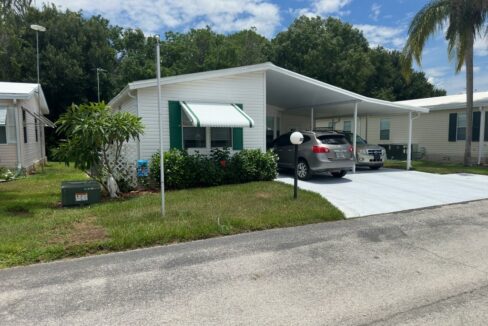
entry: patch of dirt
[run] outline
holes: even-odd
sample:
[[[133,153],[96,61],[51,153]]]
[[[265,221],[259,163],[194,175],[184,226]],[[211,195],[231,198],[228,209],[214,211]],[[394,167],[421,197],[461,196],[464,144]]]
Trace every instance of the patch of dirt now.
[[[258,198],[268,199],[272,197],[272,194],[268,192],[257,192],[256,195],[257,199]]]
[[[68,247],[96,242],[106,240],[109,238],[107,234],[105,229],[101,226],[95,224],[96,217],[90,216],[81,221],[77,221],[73,223],[72,228],[66,235],[61,236],[57,236],[51,239],[48,243],[55,244],[62,244]]]

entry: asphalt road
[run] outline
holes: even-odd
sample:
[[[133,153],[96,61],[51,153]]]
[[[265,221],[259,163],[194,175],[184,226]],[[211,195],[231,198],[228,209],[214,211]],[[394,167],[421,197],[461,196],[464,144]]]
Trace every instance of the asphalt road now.
[[[488,316],[488,200],[437,208],[253,233],[181,244],[4,270],[0,271],[0,325],[74,325],[228,324],[327,325],[486,325]]]

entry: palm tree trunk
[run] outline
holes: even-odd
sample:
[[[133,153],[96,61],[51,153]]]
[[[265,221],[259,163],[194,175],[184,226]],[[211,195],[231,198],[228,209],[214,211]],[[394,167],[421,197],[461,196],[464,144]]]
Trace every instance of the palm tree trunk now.
[[[467,98],[466,115],[466,137],[465,146],[464,161],[464,165],[467,166],[471,165],[471,151],[472,139],[473,117],[473,95],[474,89],[473,84],[474,80],[473,65],[474,58],[473,57],[474,35],[472,33],[468,33],[467,38],[467,45],[465,57],[466,69],[466,94]]]

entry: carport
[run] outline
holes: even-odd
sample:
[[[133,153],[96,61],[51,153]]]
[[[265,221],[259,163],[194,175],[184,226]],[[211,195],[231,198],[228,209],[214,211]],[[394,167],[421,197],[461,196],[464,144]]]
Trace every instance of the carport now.
[[[292,129],[311,130],[315,129],[315,120],[322,118],[353,117],[353,141],[354,153],[356,153],[356,137],[358,133],[358,117],[363,115],[374,116],[408,115],[408,130],[407,169],[411,169],[412,145],[412,123],[422,113],[428,113],[429,109],[402,104],[366,97],[288,70],[271,64],[266,73],[266,101],[267,105],[266,114],[268,130],[274,126],[274,135],[276,137],[277,123],[270,118],[279,114],[281,127],[285,131]]]

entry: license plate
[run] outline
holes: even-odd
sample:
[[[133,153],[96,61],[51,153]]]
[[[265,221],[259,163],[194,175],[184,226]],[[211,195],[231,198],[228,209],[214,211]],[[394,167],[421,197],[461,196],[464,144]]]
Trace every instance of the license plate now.
[[[86,192],[82,193],[75,193],[75,201],[78,202],[83,201],[87,201],[88,199],[88,193],[84,193]]]
[[[344,159],[345,158],[345,154],[342,152],[336,152],[336,158],[340,159]]]

